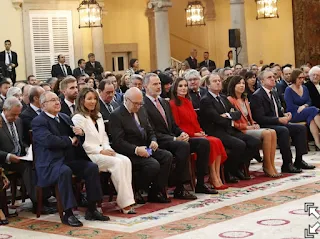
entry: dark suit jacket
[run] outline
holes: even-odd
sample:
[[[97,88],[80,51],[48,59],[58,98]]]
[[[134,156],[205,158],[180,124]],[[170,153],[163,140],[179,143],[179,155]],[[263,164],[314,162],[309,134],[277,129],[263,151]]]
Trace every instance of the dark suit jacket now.
[[[13,80],[13,84],[15,81],[16,77],[16,73],[15,68],[18,67],[18,64],[17,53],[13,51],[11,51],[12,60],[11,58],[12,63],[16,65],[12,70],[11,72],[10,72],[6,70],[7,68],[5,64],[5,51],[1,51],[3,52],[0,52],[0,67],[1,65],[4,69],[4,76],[9,77]]]
[[[150,123],[154,130],[155,130],[157,139],[158,139],[159,143],[165,143],[169,141],[173,141],[174,137],[177,137],[183,132],[176,124],[173,117],[169,103],[165,100],[160,98],[159,100],[165,112],[168,125],[167,127],[167,125],[159,111],[150,99],[146,96],[144,98],[146,112],[147,112]]]
[[[94,73],[96,78],[98,79],[102,79],[102,76],[101,75],[103,72],[104,71],[102,65],[99,63],[101,62],[95,61],[95,66],[93,67],[91,63],[88,61],[87,63],[86,61],[85,69],[86,73],[90,76],[91,76],[93,72]]]
[[[193,107],[195,110],[198,116],[198,120],[200,117],[200,100],[202,98],[207,94],[207,89],[203,87],[200,87],[200,99],[199,98],[198,99],[197,93],[192,90],[189,90],[189,93],[192,101]]]
[[[210,60],[209,61],[209,65],[207,65],[206,61],[202,61],[199,65],[201,69],[201,67],[206,67],[211,71],[215,69],[216,69],[216,65],[214,61]]]
[[[69,107],[65,102],[64,99],[61,99],[61,108],[60,112],[65,114],[69,116],[71,116],[72,113]]]
[[[52,64],[52,69],[51,71],[52,77],[57,77],[57,78],[61,77],[65,77],[65,76],[59,64],[60,63],[53,65]],[[71,66],[69,66],[65,64],[65,66],[67,70],[67,75],[72,75],[72,71],[70,67]]]
[[[4,164],[8,153],[11,153],[14,149],[14,145],[11,134],[2,116],[0,116],[0,118],[2,122],[2,126],[0,129],[0,164]],[[23,127],[22,122],[20,118],[18,118],[15,122],[15,124],[19,138],[19,140],[21,148],[21,156],[25,155],[26,154],[25,150],[25,146],[23,143]]]
[[[22,108],[21,112],[22,112],[30,105],[26,104],[22,99],[21,104],[22,104]]]
[[[79,75],[80,76],[84,74],[81,74],[81,71],[79,67],[78,67],[74,69],[73,71],[73,75],[76,79]],[[83,70],[84,72],[85,74],[85,70]]]
[[[305,85],[307,88],[309,92],[310,97],[312,102],[312,105],[318,108],[320,108],[320,95],[315,85],[310,81],[308,81]]]
[[[39,115],[29,106],[27,106],[27,107],[20,115],[20,117],[23,123],[23,139],[26,144],[29,145],[31,144],[31,142],[29,134],[29,130],[31,130],[31,123],[34,118]]]
[[[274,108],[271,100],[264,89],[262,87],[255,91],[255,92],[251,97],[251,99],[250,106],[253,118],[256,122],[262,126],[267,125],[280,125],[279,121]],[[279,104],[279,102],[276,98],[276,101],[278,109],[279,117],[283,117],[283,113]]]
[[[230,61],[227,59],[226,61],[225,59],[224,67],[231,67]]]
[[[187,60],[189,64],[191,69],[197,69],[198,67],[197,59],[193,58],[195,59],[193,61],[191,57],[187,57],[189,58],[186,58],[186,62]]]
[[[41,170],[37,170],[38,182],[41,182],[42,185],[45,185],[46,175],[50,169],[48,166],[55,163],[63,163],[64,161],[68,161],[77,160],[78,158],[90,160],[84,150],[80,143],[76,147],[72,146],[72,143],[69,137],[73,137],[74,135],[71,129],[70,135],[66,136],[61,135],[56,123],[55,120],[47,116],[45,112],[41,112],[38,116],[34,118],[32,122],[33,140],[33,147],[35,154],[36,158],[35,160],[37,168],[41,168]],[[67,125],[74,126],[69,116],[59,112],[60,124],[64,121]],[[80,138],[79,142],[81,142]]]
[[[135,153],[135,148],[138,146],[149,146],[152,140],[153,141],[157,142],[157,139],[152,128],[149,123],[147,115],[143,107],[137,113],[140,123],[141,127],[145,129],[146,137],[143,137],[132,115],[127,110],[124,105],[122,105],[112,112],[110,116],[109,127],[109,131],[112,137],[112,146],[116,152],[130,157],[130,159],[135,158],[139,158]]]
[[[201,99],[200,104],[201,117],[200,119],[201,125],[205,132],[209,135],[217,136],[218,137],[227,133],[230,134],[238,130],[232,127],[232,120],[239,120],[241,116],[241,112],[234,108],[233,106],[225,96],[220,95],[221,100],[226,108],[226,110],[209,92]],[[219,116],[224,113],[229,113],[232,119],[226,118]],[[230,109],[234,109],[233,113]]]
[[[111,112],[109,112],[107,108],[104,103],[103,103],[101,99],[99,99],[100,107],[100,112],[102,115],[104,121],[108,120],[109,121],[110,116]],[[117,102],[113,101],[112,100],[111,104],[113,108],[113,110],[114,110],[119,107],[119,104]]]
[[[288,86],[288,85],[282,78],[279,83],[276,84],[276,87],[279,95],[284,95],[285,90]]]

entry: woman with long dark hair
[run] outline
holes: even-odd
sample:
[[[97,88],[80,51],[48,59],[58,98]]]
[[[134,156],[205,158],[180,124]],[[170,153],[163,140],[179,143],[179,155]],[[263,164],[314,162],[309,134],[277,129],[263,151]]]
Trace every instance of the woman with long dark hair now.
[[[259,139],[262,141],[263,159],[263,170],[266,176],[273,177],[278,177],[282,175],[277,173],[274,163],[277,141],[276,131],[272,129],[262,128],[252,119],[251,111],[248,100],[245,93],[245,81],[242,76],[237,75],[232,77],[229,83],[228,92],[228,100],[232,103],[235,108],[241,112],[241,119],[234,121],[234,127],[240,130],[244,133]]]
[[[131,183],[132,181],[132,168],[130,159],[127,157],[116,153],[111,147],[109,143],[109,139],[106,133],[103,119],[100,112],[99,97],[97,92],[92,88],[88,88],[86,87],[81,90],[76,100],[76,105],[75,114],[72,119],[75,126],[79,127],[83,130],[85,137],[83,147],[91,161],[97,164],[101,172],[110,172],[112,181],[118,194],[117,197],[117,203],[124,214],[134,214],[136,213],[133,207],[132,207],[135,202]]]
[[[222,190],[228,188],[227,186],[222,183],[220,176],[220,165],[227,159],[227,155],[223,145],[220,139],[211,136],[207,136],[202,130],[198,121],[196,112],[195,112],[189,95],[188,84],[186,80],[182,78],[178,78],[173,84],[172,93],[172,98],[170,104],[175,121],[178,126],[191,137],[195,137],[206,138],[210,143],[210,153],[209,160],[210,174],[211,184],[218,190]]]

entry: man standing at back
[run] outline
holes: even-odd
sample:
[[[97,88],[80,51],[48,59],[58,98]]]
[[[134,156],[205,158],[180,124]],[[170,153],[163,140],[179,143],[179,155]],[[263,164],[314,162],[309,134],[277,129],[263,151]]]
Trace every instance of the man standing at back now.
[[[11,78],[13,85],[15,84],[16,80],[16,70],[15,70],[18,65],[17,53],[13,51],[11,51],[11,41],[9,40],[7,40],[4,42],[5,46],[5,51],[0,52],[0,66],[4,67],[4,72],[5,76]]]
[[[209,69],[209,71],[211,71],[215,69],[216,69],[216,65],[215,62],[209,59],[209,52],[204,52],[204,62],[203,60],[200,64],[200,68],[205,67]]]
[[[77,206],[72,187],[72,173],[78,177],[85,180],[85,184],[87,192],[88,206],[85,216],[85,220],[93,220],[106,221],[110,219],[97,211],[96,203],[102,200],[102,195],[99,172],[98,166],[90,161],[81,144],[80,137],[84,135],[82,129],[74,126],[70,118],[66,115],[60,112],[60,100],[56,94],[48,91],[44,93],[40,96],[40,102],[42,106],[43,112],[32,121],[33,139],[33,145],[36,158],[35,162],[37,177],[37,184],[41,187],[47,187],[56,184],[58,185],[62,205],[65,213],[61,221],[66,225],[78,227],[83,225],[73,214],[72,209]]]
[[[197,69],[198,65],[196,57],[197,57],[197,51],[196,49],[192,49],[190,53],[190,56],[187,58],[186,59],[187,63],[188,62],[191,69]]]
[[[60,91],[63,93],[64,97],[61,102],[61,112],[66,114],[69,116],[71,116],[75,111],[75,99],[77,98],[78,94],[78,88],[77,81],[73,76],[69,76],[60,82]]]

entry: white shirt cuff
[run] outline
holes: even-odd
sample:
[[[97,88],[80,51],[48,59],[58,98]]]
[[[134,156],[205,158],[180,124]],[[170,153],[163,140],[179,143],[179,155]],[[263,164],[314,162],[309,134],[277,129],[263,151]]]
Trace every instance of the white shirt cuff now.
[[[6,157],[5,163],[10,164],[11,164],[10,158],[12,154],[8,153]]]

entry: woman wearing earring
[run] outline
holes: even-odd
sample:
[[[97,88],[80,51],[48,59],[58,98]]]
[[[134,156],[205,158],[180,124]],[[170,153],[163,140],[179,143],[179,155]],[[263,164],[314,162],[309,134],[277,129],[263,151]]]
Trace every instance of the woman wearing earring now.
[[[133,207],[132,207],[135,202],[131,183],[132,181],[132,168],[130,159],[125,156],[115,153],[110,146],[108,137],[105,131],[105,127],[102,116],[100,112],[99,99],[98,93],[92,88],[88,88],[86,87],[81,90],[76,100],[76,107],[75,114],[72,119],[75,126],[80,127],[83,131],[85,139],[83,145],[84,149],[91,160],[98,165],[100,171],[105,172],[110,172],[112,181],[118,194],[117,197],[117,203],[124,214],[134,214],[136,213]]]
[[[260,127],[257,123],[253,121],[251,111],[248,100],[245,93],[245,81],[242,76],[237,75],[231,78],[228,89],[228,100],[233,104],[235,108],[241,112],[241,118],[234,122],[234,127],[251,136],[258,138],[262,141],[263,159],[263,170],[266,175],[270,177],[278,177],[282,175],[277,173],[274,163],[276,149],[277,139],[275,130],[271,129],[260,128]]]
[[[172,91],[172,99],[170,102],[170,104],[175,121],[178,126],[191,137],[203,137],[209,140],[210,144],[210,153],[209,160],[210,174],[211,184],[218,190],[222,190],[228,188],[227,186],[222,183],[220,176],[220,165],[227,159],[227,155],[223,145],[220,139],[211,136],[207,136],[203,131],[200,126],[189,95],[188,84],[186,80],[182,78],[178,78],[174,83]]]

